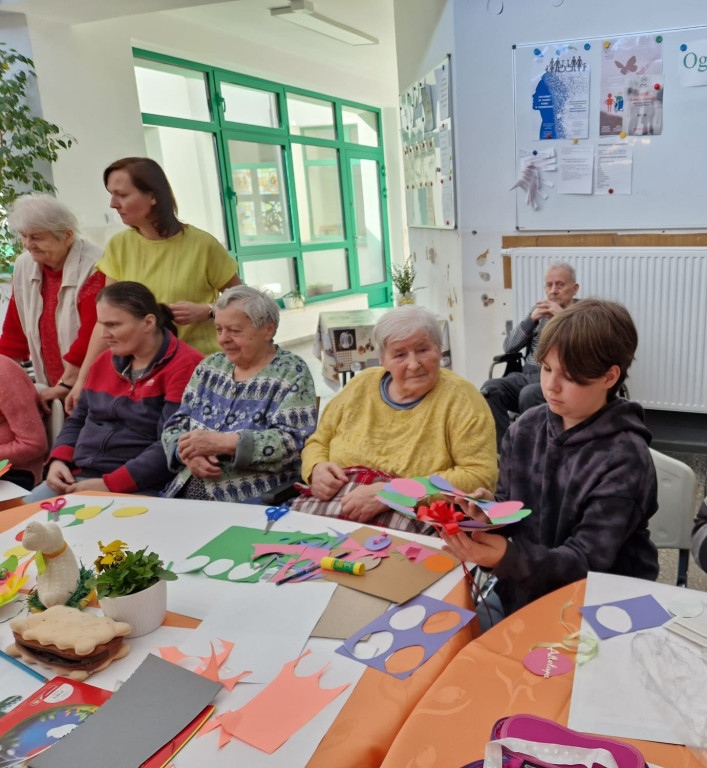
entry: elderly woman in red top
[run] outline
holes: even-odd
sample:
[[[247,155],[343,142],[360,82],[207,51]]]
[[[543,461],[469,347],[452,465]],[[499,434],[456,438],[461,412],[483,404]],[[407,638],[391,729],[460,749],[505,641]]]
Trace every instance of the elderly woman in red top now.
[[[101,255],[101,249],[79,237],[77,219],[69,209],[50,195],[29,195],[18,198],[8,216],[9,229],[21,236],[25,250],[16,260],[13,279],[13,291],[0,338],[0,353],[18,361],[31,359],[37,383],[45,386],[39,396],[47,411],[46,403],[54,398],[64,399],[75,381],[84,358],[96,318],[96,296],[105,284],[105,277],[93,267]]]

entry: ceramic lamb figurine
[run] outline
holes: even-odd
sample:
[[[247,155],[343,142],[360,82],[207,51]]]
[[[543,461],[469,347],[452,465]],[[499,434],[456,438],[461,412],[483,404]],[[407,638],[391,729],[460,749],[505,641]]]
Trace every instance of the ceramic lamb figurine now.
[[[27,550],[40,552],[45,560],[45,571],[37,576],[37,594],[43,605],[48,608],[57,605],[63,605],[75,591],[79,582],[79,567],[74,554],[65,541],[60,527],[54,522],[43,523],[34,521],[28,524],[23,535],[22,544]]]

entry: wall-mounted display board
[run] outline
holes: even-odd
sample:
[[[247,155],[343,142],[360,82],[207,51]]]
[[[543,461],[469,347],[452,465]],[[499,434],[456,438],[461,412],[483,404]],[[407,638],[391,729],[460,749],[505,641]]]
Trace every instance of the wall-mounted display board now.
[[[520,230],[628,229],[704,228],[707,224],[707,185],[704,180],[707,154],[707,27],[692,27],[632,35],[519,45],[513,48],[515,103],[516,226]]]
[[[407,222],[410,227],[432,227],[450,229],[455,228],[455,203],[453,167],[452,104],[450,57],[448,56],[423,78],[412,85],[400,95],[400,118],[404,168]]]

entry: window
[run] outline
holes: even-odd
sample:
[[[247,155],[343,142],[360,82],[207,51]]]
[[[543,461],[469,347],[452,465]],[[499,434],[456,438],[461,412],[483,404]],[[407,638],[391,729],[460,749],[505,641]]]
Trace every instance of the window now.
[[[384,162],[380,126],[380,110],[203,65],[135,49],[136,80],[148,155],[163,165],[178,201],[180,218],[214,234],[238,260],[243,282],[268,290],[277,298],[298,289],[309,301],[352,292],[367,292],[370,306],[390,304],[389,262]]]

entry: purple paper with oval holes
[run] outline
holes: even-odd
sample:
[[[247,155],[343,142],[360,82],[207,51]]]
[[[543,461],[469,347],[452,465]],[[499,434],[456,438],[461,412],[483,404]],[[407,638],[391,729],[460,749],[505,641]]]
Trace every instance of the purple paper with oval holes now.
[[[343,645],[335,650],[340,654],[402,680],[407,678],[436,652],[450,638],[472,620],[476,613],[424,595],[419,595],[406,603],[388,611],[344,641]],[[355,646],[362,638],[378,632],[390,632],[393,636],[393,641],[390,647],[377,656],[365,659],[359,658],[354,655]],[[410,646],[421,646],[424,650],[424,657],[414,668],[400,673],[389,672],[385,666],[386,660],[396,652]],[[421,621],[414,627],[402,630],[393,628],[390,624],[391,617],[401,611],[421,604],[425,610],[425,614]],[[424,623],[433,615],[442,612],[456,612],[459,616],[459,622],[450,629],[435,633],[423,632]]]

